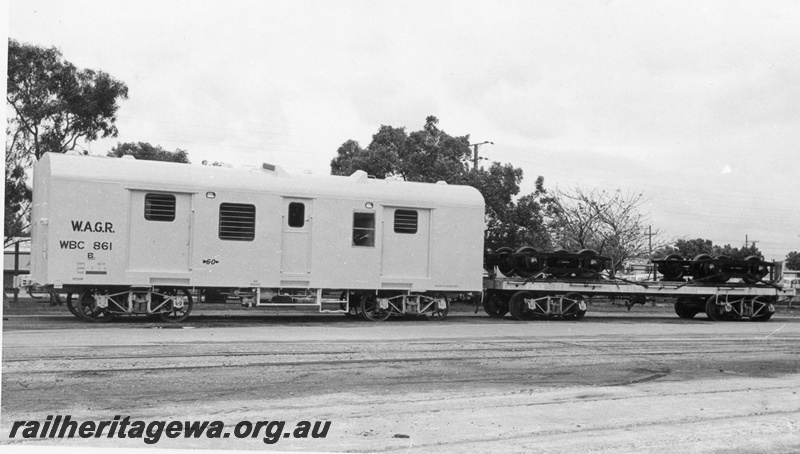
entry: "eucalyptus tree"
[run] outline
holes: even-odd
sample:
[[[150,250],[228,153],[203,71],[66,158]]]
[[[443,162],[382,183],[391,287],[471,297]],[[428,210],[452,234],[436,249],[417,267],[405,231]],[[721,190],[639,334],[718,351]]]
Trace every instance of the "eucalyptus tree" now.
[[[127,99],[128,87],[103,71],[76,68],[73,64],[63,59],[60,51],[54,47],[46,48],[8,39],[7,91],[6,98],[9,113],[6,134],[6,167],[4,247],[25,235],[29,226],[29,217],[31,190],[26,184],[26,169],[48,152],[61,153],[81,148],[83,143],[106,137],[115,137],[118,132],[115,124],[119,100]]]
[[[523,171],[509,163],[494,162],[487,168],[472,169],[469,135],[451,136],[439,128],[436,116],[428,116],[422,130],[407,133],[405,128],[382,125],[373,136],[370,144],[363,148],[356,140],[346,140],[337,151],[337,155],[331,162],[332,175],[349,175],[358,170],[362,170],[378,179],[397,178],[408,181],[425,182],[444,181],[451,184],[471,185],[480,191],[486,203],[485,247],[493,250],[501,246],[512,246],[530,245],[546,249],[550,244],[543,215],[544,207],[551,201],[544,188],[543,177],[538,177],[535,192],[518,198]]]

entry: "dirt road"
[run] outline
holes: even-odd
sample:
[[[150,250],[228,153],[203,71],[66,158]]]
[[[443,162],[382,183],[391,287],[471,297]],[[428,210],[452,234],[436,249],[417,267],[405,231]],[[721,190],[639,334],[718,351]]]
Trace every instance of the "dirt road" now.
[[[377,452],[547,452],[551,453],[686,452],[799,452],[800,446],[800,318],[775,316],[769,323],[712,323],[700,318],[687,321],[668,315],[592,315],[580,322],[550,321],[526,323],[462,314],[437,323],[410,319],[374,324],[338,316],[198,317],[178,328],[139,319],[92,326],[67,316],[9,317],[4,321],[1,444],[47,446],[146,447],[142,439],[114,438],[22,440],[8,438],[13,420],[45,420],[47,415],[68,415],[77,420],[112,420],[117,414],[144,421],[167,420],[223,421],[229,433],[239,421],[287,421],[287,428],[299,421],[331,421],[326,438],[283,438],[266,445],[263,438],[160,438],[158,448],[265,449],[293,451]]]

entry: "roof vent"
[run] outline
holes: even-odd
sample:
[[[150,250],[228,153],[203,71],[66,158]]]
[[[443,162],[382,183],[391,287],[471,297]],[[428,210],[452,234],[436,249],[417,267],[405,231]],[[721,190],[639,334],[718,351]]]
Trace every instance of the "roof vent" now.
[[[368,182],[369,178],[368,174],[364,171],[362,170],[358,170],[349,176],[350,180],[355,183],[359,183],[363,184]]]
[[[288,174],[279,166],[267,163],[263,163],[261,169],[265,172],[272,174],[275,176],[288,176]]]

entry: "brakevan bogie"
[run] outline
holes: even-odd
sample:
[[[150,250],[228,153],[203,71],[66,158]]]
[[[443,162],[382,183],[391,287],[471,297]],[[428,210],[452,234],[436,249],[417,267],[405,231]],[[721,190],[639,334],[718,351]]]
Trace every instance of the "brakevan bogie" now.
[[[517,319],[555,316],[576,319],[585,315],[587,298],[599,295],[626,297],[639,302],[650,296],[676,297],[676,313],[685,318],[704,311],[714,320],[741,318],[768,320],[782,291],[771,279],[779,274],[774,264],[753,259],[735,263],[718,258],[697,259],[689,263],[673,258],[658,267],[664,279],[638,283],[623,281],[608,273],[609,259],[592,250],[543,252],[531,248],[507,249],[483,258],[484,200],[476,189],[464,186],[376,180],[359,171],[350,176],[291,176],[275,165],[245,170],[159,162],[53,154],[48,153],[34,166],[31,273],[27,283],[46,287],[54,299],[66,293],[66,304],[73,313],[86,321],[106,321],[120,315],[148,314],[174,323],[190,315],[197,290],[230,292],[246,307],[312,307],[322,312],[360,314],[368,320],[383,320],[395,314],[413,314],[440,320],[448,314],[450,295],[482,292],[486,313],[499,317],[509,312]]]

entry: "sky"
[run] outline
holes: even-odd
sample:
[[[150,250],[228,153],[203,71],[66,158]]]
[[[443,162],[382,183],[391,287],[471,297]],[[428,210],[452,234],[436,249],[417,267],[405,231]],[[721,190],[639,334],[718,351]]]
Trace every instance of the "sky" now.
[[[65,59],[82,68],[101,70],[128,84],[130,98],[120,102],[117,124],[120,136],[83,145],[92,154],[104,155],[120,142],[147,142],[169,150],[186,149],[192,162],[219,161],[236,166],[274,163],[293,173],[327,174],[338,147],[351,138],[366,147],[382,124],[420,131],[428,115],[437,116],[440,128],[452,136],[469,135],[472,143],[492,141],[479,149],[488,162],[510,163],[524,170],[522,194],[532,192],[537,175],[543,175],[547,189],[587,188],[644,195],[642,209],[662,241],[702,238],[737,247],[753,241],[769,260],[783,260],[788,252],[800,249],[800,2],[794,1],[385,1],[70,1],[9,0],[7,34],[18,41],[60,49]]]

